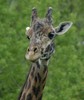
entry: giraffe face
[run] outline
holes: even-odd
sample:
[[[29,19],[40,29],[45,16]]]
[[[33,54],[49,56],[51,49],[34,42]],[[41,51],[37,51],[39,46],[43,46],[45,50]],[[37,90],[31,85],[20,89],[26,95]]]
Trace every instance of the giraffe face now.
[[[26,32],[27,38],[28,38],[30,42],[29,46],[27,50],[26,57],[26,59],[33,61],[37,61],[36,60],[43,57],[44,55],[45,53],[46,55],[46,49],[47,51],[47,52],[51,52],[52,48],[52,46],[51,46],[55,37],[58,35],[61,35],[68,31],[69,27],[70,28],[72,24],[72,22],[62,22],[61,25],[60,23],[58,27],[54,28],[52,25],[52,19],[51,15],[52,13],[52,9],[50,6],[47,12],[46,17],[43,19],[38,18],[37,15],[37,10],[35,9],[32,10],[32,19],[31,26],[26,28]]]
[[[52,25],[48,23],[46,19],[37,19],[35,22],[29,29],[27,28],[28,29],[27,34],[27,36],[30,42],[30,44],[27,51],[26,56],[27,59],[31,60],[35,60],[41,57],[42,57],[45,52],[47,47],[51,44],[54,38],[55,34],[55,30]]]

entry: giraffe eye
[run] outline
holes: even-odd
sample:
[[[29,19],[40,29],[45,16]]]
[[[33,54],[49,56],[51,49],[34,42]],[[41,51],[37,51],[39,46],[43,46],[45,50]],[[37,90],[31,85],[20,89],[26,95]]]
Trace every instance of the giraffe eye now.
[[[50,38],[51,40],[54,36],[54,34],[50,32],[51,33],[48,33],[49,40]]]
[[[29,36],[27,36],[27,39],[30,40]]]

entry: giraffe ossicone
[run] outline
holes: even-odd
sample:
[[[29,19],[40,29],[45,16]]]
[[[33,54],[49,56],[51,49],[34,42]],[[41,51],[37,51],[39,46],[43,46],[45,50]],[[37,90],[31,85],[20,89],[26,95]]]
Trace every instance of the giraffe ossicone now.
[[[59,26],[55,27],[53,27],[52,22],[52,7],[49,7],[45,16],[45,18],[41,19],[38,17],[37,9],[35,8],[32,9],[31,23],[30,27],[27,27],[26,30],[26,35],[29,40],[29,45],[25,56],[27,60],[31,61],[32,62],[31,64],[31,68],[29,73],[24,84],[20,94],[18,100],[42,100],[42,97],[43,91],[46,81],[48,70],[48,66],[47,68],[49,61],[49,60],[54,51],[55,48],[54,43],[54,39],[55,39],[57,35],[61,35],[68,31],[71,26],[72,26],[72,22],[68,21],[60,23]]]

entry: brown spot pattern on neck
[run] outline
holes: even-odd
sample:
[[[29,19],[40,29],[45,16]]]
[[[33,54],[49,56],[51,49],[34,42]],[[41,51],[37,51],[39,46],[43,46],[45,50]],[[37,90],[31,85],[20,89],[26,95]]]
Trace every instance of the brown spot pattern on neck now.
[[[34,62],[36,63],[32,63],[32,66],[28,76],[27,77],[26,81],[23,87],[22,91],[18,100],[41,100],[42,98],[43,90],[46,82],[47,72],[48,72],[47,65],[42,64],[41,66],[39,63],[40,62]]]

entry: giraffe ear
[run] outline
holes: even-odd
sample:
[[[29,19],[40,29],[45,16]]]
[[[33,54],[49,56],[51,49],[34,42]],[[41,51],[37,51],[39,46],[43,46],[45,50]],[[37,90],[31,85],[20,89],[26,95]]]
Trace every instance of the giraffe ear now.
[[[25,34],[28,35],[28,30],[29,32],[30,27],[26,27],[26,31]]]
[[[26,35],[28,40],[30,40],[32,34],[30,34],[31,29],[29,28],[31,27],[26,27],[26,32],[25,33]]]
[[[58,27],[55,28],[56,35],[61,35],[67,32],[72,25],[72,22],[67,21],[69,22],[64,22],[60,23]]]

